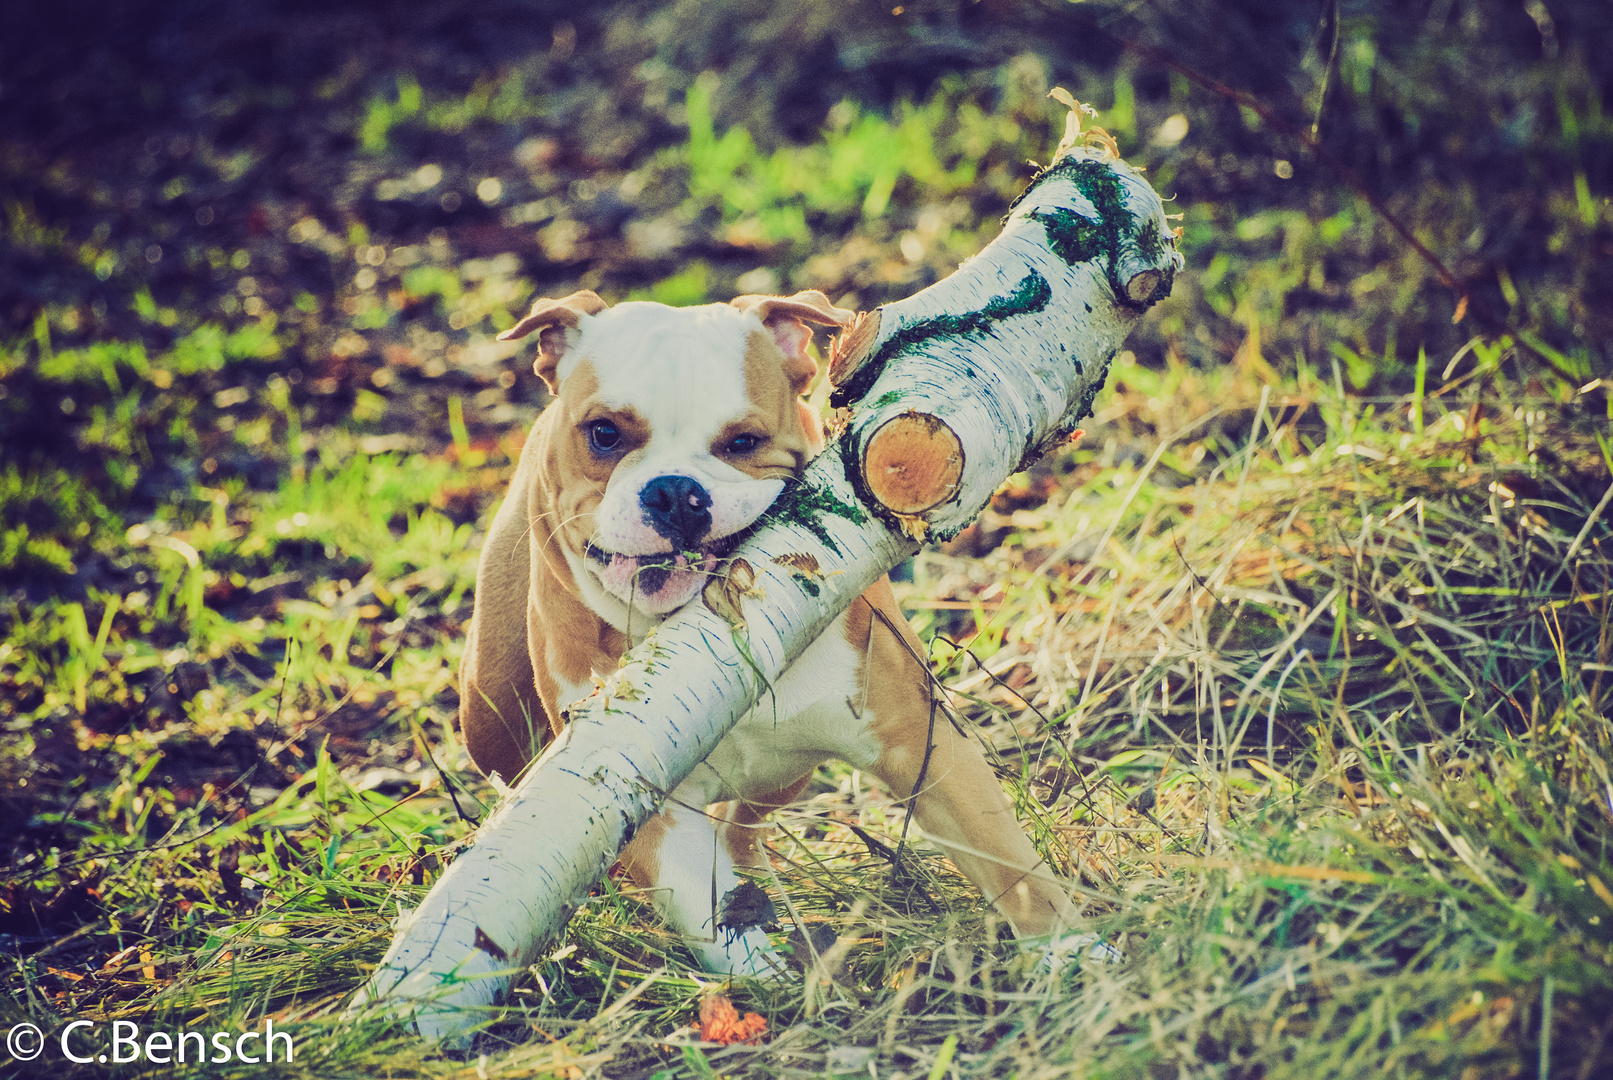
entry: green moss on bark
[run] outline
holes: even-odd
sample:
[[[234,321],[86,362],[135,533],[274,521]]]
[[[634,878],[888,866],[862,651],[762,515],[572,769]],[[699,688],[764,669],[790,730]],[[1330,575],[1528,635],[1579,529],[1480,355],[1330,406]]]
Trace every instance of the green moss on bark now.
[[[830,399],[830,405],[836,408],[849,406],[862,398],[889,362],[927,342],[939,338],[976,336],[988,331],[995,322],[1018,315],[1035,313],[1045,308],[1052,295],[1051,286],[1039,272],[1031,271],[1010,294],[995,298],[978,311],[955,315],[947,314],[917,321],[892,333],[846,383],[836,388]]]
[[[808,530],[822,543],[837,554],[843,553],[821,521],[821,517],[826,514],[842,518],[855,525],[864,525],[869,520],[866,512],[859,506],[841,500],[830,491],[803,480],[788,487],[773,504],[766,515],[768,521],[796,524]]]
[[[1095,219],[1062,207],[1031,211],[1028,216],[1044,226],[1050,248],[1062,259],[1071,265],[1103,259],[1104,270],[1118,301],[1131,304],[1123,281],[1118,280],[1117,266],[1121,252],[1129,245],[1148,261],[1157,264],[1165,253],[1165,237],[1157,222],[1150,217],[1139,220],[1127,209],[1124,182],[1112,165],[1098,159],[1065,157],[1041,171],[1015,203],[1015,207],[1041,185],[1056,179],[1068,179],[1097,212]]]

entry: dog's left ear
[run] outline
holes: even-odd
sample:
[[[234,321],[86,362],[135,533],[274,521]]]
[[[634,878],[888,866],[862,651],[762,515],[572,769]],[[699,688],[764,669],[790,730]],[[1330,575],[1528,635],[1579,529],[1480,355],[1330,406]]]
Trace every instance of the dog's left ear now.
[[[822,292],[810,290],[787,297],[748,295],[737,297],[729,303],[740,310],[756,314],[770,331],[786,358],[785,373],[797,394],[804,392],[817,373],[816,365],[806,351],[812,332],[808,324],[843,328],[851,324],[857,314],[853,311],[833,306]]]
[[[582,317],[596,315],[609,306],[594,292],[583,289],[559,300],[541,299],[535,302],[528,316],[498,336],[497,341],[520,340],[535,331],[539,331],[539,356],[534,364],[535,373],[541,377],[552,394],[558,394],[557,367],[566,350],[575,344]]]

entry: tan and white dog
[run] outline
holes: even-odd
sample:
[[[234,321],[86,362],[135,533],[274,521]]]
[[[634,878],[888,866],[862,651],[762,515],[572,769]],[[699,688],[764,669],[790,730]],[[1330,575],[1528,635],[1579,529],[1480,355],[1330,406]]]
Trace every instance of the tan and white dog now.
[[[536,370],[556,397],[528,436],[512,485],[482,549],[473,619],[461,669],[461,725],[470,754],[482,771],[513,781],[564,723],[567,707],[594,691],[593,676],[615,671],[619,657],[669,613],[695,596],[739,538],[822,446],[822,429],[801,396],[817,372],[810,354],[811,325],[844,327],[853,316],[814,291],[681,309],[636,301],[609,307],[591,291],[541,302],[504,339],[540,335]],[[1042,866],[979,748],[944,722],[933,724],[925,654],[882,578],[805,651],[773,688],[777,703],[743,718],[623,850],[621,863],[713,972],[767,973],[776,961],[761,929],[720,935],[712,902],[739,884],[734,867],[763,865],[758,836],[765,815],[799,796],[819,763],[833,756],[872,774],[898,798],[917,791],[917,820],[1022,936],[1054,933],[1072,922],[1069,898]]]

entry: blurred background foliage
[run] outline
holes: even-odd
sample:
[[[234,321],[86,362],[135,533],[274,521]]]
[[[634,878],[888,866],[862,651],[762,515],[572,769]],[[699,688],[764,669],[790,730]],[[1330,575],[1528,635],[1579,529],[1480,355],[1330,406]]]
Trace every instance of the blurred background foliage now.
[[[94,580],[79,564],[107,551],[121,516],[176,512],[196,484],[263,488],[314,453],[314,433],[334,423],[404,447],[445,441],[449,399],[462,398],[464,430],[483,439],[542,395],[527,371],[491,339],[530,298],[578,288],[692,304],[748,291],[823,287],[842,303],[868,308],[928,285],[985,242],[1055,125],[1043,96],[1053,83],[1076,92],[1181,213],[1189,275],[1131,345],[1144,364],[1326,365],[1339,358],[1357,392],[1408,387],[1421,351],[1442,365],[1475,333],[1511,333],[1519,363],[1575,388],[1608,371],[1613,315],[1613,120],[1603,105],[1613,80],[1608,7],[1597,2],[1043,3],[611,3],[579,12],[560,4],[66,3],[15,13],[1,76],[0,423],[8,492],[0,511],[0,573],[12,587],[83,590]],[[1448,266],[1454,289],[1370,207],[1370,196]]]
[[[941,3],[610,3],[581,11],[546,3],[66,3],[17,11],[1,48],[0,251],[0,426],[8,493],[0,510],[0,574],[14,587],[84,589],[78,564],[107,548],[118,515],[149,516],[201,484],[271,486],[292,457],[314,452],[285,436],[303,411],[301,438],[340,419],[379,437],[442,442],[450,397],[465,398],[465,428],[479,436],[540,396],[534,379],[489,339],[532,297],[583,288],[685,304],[767,289],[824,288],[844,303],[868,308],[928,285],[982,244],[1050,138],[1049,85],[1069,86],[1180,210],[1190,273],[1132,344],[1143,363],[1322,365],[1339,356],[1356,391],[1408,386],[1418,353],[1449,359],[1474,332],[1512,332],[1521,362],[1576,387],[1608,370],[1613,308],[1613,121],[1604,105],[1613,74],[1605,47],[1613,19],[1604,3],[1371,2]],[[1370,194],[1448,266],[1455,290],[1368,205]]]

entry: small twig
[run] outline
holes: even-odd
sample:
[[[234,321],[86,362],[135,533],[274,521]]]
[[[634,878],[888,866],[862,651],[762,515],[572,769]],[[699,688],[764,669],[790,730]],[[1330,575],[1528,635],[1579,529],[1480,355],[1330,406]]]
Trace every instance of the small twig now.
[[[917,883],[917,875],[911,871],[906,857],[900,849],[893,849],[853,822],[845,821],[840,823],[860,839],[872,854],[891,864],[890,883],[904,887],[904,895],[910,896],[916,893],[933,913],[942,912],[942,907],[922,888],[908,888]]]
[[[42,867],[31,872],[27,880],[33,880],[44,874],[56,872],[81,864],[102,859],[111,860],[162,851],[177,849],[196,842],[228,825],[237,823],[226,817],[196,835],[180,841],[137,848],[109,852],[103,850],[91,855],[50,866]]]
[[[278,695],[274,722],[274,726],[278,730],[289,680],[289,670],[294,649],[299,641],[288,634],[286,640],[286,649],[285,664],[282,674],[282,685]]]
[[[444,785],[459,817],[473,826],[479,825],[479,819],[465,812],[461,806],[457,797],[455,782],[450,779],[440,765],[436,763],[422,732],[416,727],[417,745]]]
[[[895,866],[898,859],[897,852],[886,844],[875,837],[866,830],[851,821],[845,821],[840,823],[859,838],[871,853]]]
[[[1338,0],[1331,0],[1328,11],[1332,32],[1328,58],[1323,70],[1321,84],[1319,90],[1316,110],[1311,129],[1312,138],[1318,137],[1319,128],[1333,69],[1337,62],[1341,37]]]
[[[903,861],[908,835],[913,818],[916,799],[923,786],[934,748],[935,723],[938,701],[932,684],[930,688],[930,704],[928,730],[925,753],[912,790],[906,800],[903,826],[898,845],[893,856],[893,875],[903,875]]]

